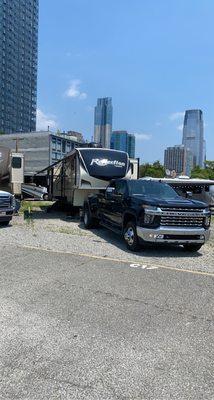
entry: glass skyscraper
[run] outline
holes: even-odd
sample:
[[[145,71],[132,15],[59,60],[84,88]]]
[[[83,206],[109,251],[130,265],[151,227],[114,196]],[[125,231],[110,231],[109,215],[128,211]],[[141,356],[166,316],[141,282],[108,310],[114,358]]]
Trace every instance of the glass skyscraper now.
[[[110,148],[110,144],[112,131],[112,116],[113,114],[112,99],[109,97],[105,98],[98,98],[97,102],[97,106],[95,108],[94,129],[94,141],[99,144],[101,144],[103,148]]]
[[[120,150],[126,152],[127,152],[128,138],[128,132],[126,131],[120,130],[122,131],[114,131],[112,132],[111,141],[111,148],[116,150]]]
[[[120,131],[114,131],[112,132],[111,141],[111,148],[117,150],[124,151],[128,153],[130,158],[135,158],[135,135],[131,134],[128,134],[128,132],[123,130],[118,130]]]
[[[204,167],[205,147],[204,137],[203,114],[201,110],[186,110],[184,118],[183,135],[183,139],[182,141],[183,145],[191,151],[193,155],[194,166],[199,165],[197,166]]]
[[[37,89],[37,68],[38,46],[38,14],[39,0],[0,0],[0,131],[6,133],[36,131],[36,111]]]
[[[133,134],[128,134],[127,152],[128,152],[130,158],[135,158],[135,135]]]

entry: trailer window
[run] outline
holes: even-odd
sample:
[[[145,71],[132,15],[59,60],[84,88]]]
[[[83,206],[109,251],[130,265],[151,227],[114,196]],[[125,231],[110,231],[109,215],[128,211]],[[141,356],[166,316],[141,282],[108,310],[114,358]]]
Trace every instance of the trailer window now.
[[[12,168],[16,169],[20,169],[22,165],[22,159],[19,157],[14,157],[13,156],[12,161],[11,165],[12,163]]]

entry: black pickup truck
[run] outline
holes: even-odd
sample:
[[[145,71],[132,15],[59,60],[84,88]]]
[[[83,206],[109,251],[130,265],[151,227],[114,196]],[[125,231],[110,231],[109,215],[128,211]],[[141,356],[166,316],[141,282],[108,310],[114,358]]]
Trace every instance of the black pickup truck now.
[[[144,243],[163,243],[181,245],[188,251],[198,251],[201,247],[209,238],[210,231],[211,213],[206,203],[180,197],[173,188],[167,184],[156,181],[138,179],[140,180],[117,179],[111,181],[106,190],[102,193],[89,196],[87,200],[84,204],[83,213],[83,219],[85,227],[89,229],[98,226],[99,224],[121,234],[130,250],[137,251]]]

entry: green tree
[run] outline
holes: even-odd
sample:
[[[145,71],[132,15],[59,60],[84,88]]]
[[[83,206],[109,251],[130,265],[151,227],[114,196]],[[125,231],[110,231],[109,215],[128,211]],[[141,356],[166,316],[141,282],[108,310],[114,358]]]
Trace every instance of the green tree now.
[[[212,170],[214,171],[214,161],[210,161],[206,160],[205,165],[207,169]]]
[[[214,179],[214,161],[207,161],[205,162],[206,168],[201,168],[198,166],[195,167],[191,172],[191,178],[209,179]]]
[[[163,178],[165,175],[165,169],[163,165],[158,161],[156,161],[152,164],[147,163],[140,165],[140,177],[144,177],[147,176],[152,177]]]

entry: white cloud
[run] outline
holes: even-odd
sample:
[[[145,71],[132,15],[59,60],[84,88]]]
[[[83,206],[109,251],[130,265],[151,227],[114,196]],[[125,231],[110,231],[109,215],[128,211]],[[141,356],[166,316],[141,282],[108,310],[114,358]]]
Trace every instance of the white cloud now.
[[[169,117],[170,120],[173,121],[179,120],[184,118],[184,112],[174,112],[176,113],[172,113]]]
[[[161,122],[157,122],[154,124],[158,127],[162,126],[162,123]]]
[[[134,133],[136,140],[142,141],[146,141],[151,140],[152,136],[151,134],[143,133]]]
[[[51,129],[55,130],[57,128],[57,124],[56,117],[52,115],[48,115],[44,113],[41,109],[37,109],[37,130],[42,130],[47,131],[49,126],[50,131]]]
[[[177,130],[182,131],[183,131],[183,124],[179,124],[181,125],[177,126]]]
[[[71,81],[69,86],[65,93],[65,96],[71,98],[76,98],[82,100],[87,98],[87,94],[85,92],[81,92],[80,90],[80,86],[81,82],[79,79],[75,79]]]

